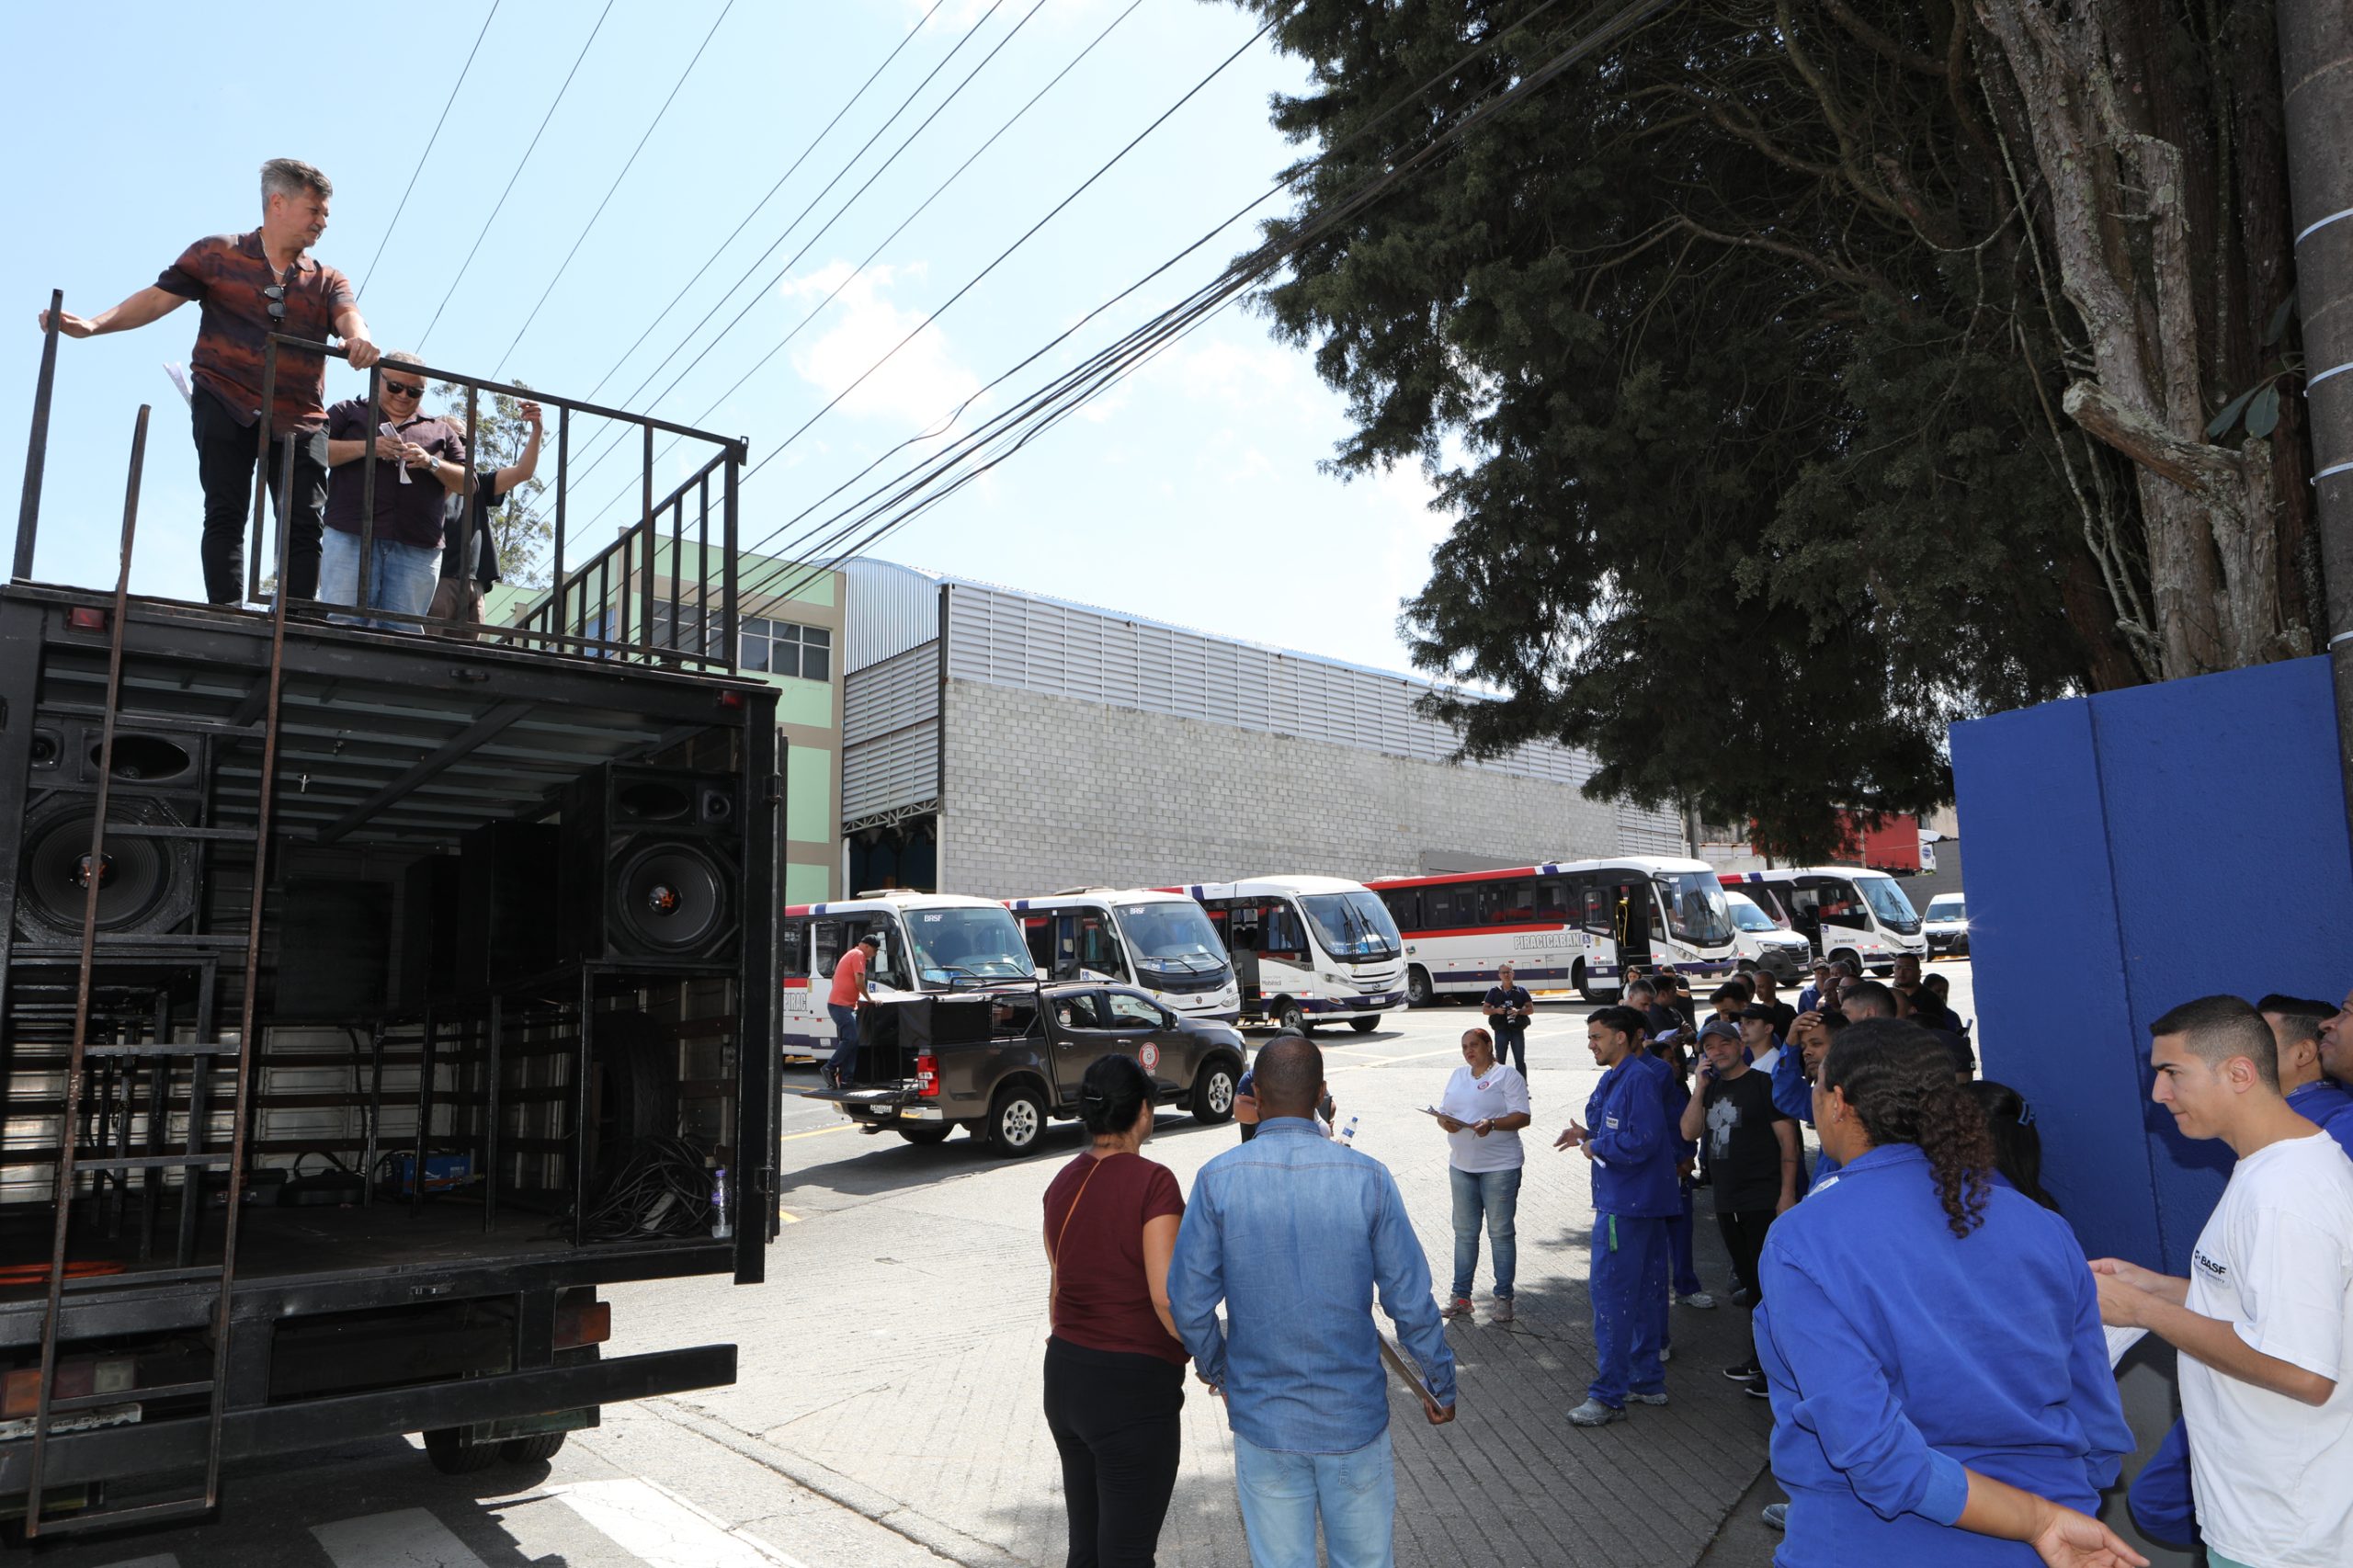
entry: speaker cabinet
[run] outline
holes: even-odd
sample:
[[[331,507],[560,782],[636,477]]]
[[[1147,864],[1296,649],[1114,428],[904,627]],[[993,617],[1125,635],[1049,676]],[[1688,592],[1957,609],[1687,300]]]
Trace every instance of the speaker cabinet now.
[[[110,794],[172,795],[200,801],[206,789],[211,759],[211,738],[201,733],[119,725],[115,735]],[[101,719],[37,713],[29,752],[29,787],[33,790],[96,790],[101,776],[105,736]]]
[[[585,961],[630,963],[662,969],[732,966],[741,945],[740,895],[744,815],[738,781],[731,776],[610,766],[576,780],[563,797],[563,912],[567,956]]]
[[[388,979],[393,890],[390,883],[350,878],[289,879],[284,889],[273,1002],[273,1021],[372,1022],[383,1008]]]
[[[15,925],[20,939],[36,944],[78,944],[92,873],[90,847],[97,804],[94,793],[65,788],[34,795],[28,801],[19,854],[20,881]],[[185,926],[196,911],[199,857],[196,840],[109,834],[97,869],[97,930],[108,937],[172,933]],[[156,796],[118,793],[108,799],[109,824],[165,827],[192,825],[192,805]]]
[[[551,824],[496,821],[470,832],[460,844],[454,969],[458,989],[470,993],[495,989],[510,982],[553,968],[563,956],[559,945],[559,854],[563,845],[559,830]]]

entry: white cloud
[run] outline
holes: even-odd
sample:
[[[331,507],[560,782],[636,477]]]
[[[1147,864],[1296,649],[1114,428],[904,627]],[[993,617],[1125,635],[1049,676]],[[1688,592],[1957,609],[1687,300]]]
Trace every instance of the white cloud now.
[[[981,386],[977,374],[955,360],[944,333],[917,312],[902,309],[886,297],[897,279],[922,279],[923,267],[875,267],[855,274],[838,261],[801,278],[788,279],[779,286],[782,298],[813,305],[840,290],[825,312],[828,324],[813,343],[791,355],[795,371],[831,399],[843,394],[842,409],[854,415],[884,417],[930,430]]]

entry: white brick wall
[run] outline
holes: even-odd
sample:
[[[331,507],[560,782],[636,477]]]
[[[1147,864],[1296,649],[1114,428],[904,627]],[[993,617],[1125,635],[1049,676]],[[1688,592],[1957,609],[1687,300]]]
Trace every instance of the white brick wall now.
[[[1575,786],[1489,769],[1461,767],[954,678],[948,685],[942,891],[997,897],[1023,896],[1076,885],[1146,886],[1273,873],[1326,874],[1355,878],[1416,870],[1428,851],[1526,863],[1625,853],[1679,853],[1678,846],[1656,842],[1654,815],[1586,799]]]

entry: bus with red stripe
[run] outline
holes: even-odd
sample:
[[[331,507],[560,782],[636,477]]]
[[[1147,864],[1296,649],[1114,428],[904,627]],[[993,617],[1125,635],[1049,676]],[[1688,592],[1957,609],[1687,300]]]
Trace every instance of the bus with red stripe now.
[[[869,991],[876,996],[971,989],[996,984],[1033,985],[1037,976],[1020,929],[1002,903],[978,897],[887,891],[835,902],[784,907],[779,929],[782,994],[779,1020],[783,1053],[830,1056],[837,1037],[825,1006],[835,966],[844,952],[870,932],[881,940],[868,974]]]
[[[1516,980],[1532,991],[1572,989],[1589,1001],[1615,1000],[1628,973],[1671,965],[1688,978],[1731,974],[1738,965],[1733,925],[1715,867],[1695,859],[1621,858],[1480,871],[1370,879],[1366,884],[1385,904],[1403,935],[1409,1004],[1427,1006],[1445,995],[1483,995],[1504,962],[1514,964]]]

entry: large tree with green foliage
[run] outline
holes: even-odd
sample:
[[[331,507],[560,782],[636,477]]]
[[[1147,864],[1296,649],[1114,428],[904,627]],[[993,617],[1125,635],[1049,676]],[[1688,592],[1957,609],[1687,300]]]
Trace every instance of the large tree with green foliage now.
[[[501,496],[490,514],[491,533],[497,549],[501,580],[528,586],[546,586],[549,563],[541,559],[552,538],[552,523],[534,514],[533,505],[548,483],[535,475]],[[522,416],[522,400],[504,392],[476,396],[476,428],[468,453],[477,472],[489,472],[518,462],[528,444],[531,429]],[[435,389],[445,402],[444,416],[461,421],[466,412],[466,389],[458,383],[441,382]],[[551,466],[554,462],[551,428],[542,437],[542,455]]]
[[[1349,402],[1356,428],[1333,460],[1344,476],[1409,460],[1427,465],[1455,526],[1403,620],[1418,666],[1511,699],[1434,698],[1474,756],[1548,738],[1597,754],[1591,790],[1757,824],[1768,847],[1799,858],[1835,847],[1838,810],[1922,810],[1949,797],[1945,726],[1974,713],[2292,652],[2315,615],[2298,497],[2271,480],[2270,440],[2212,446],[2206,416],[2278,366],[2285,222],[2268,6],[2211,0],[1689,0],[1593,54],[1551,87],[1469,131],[1428,169],[1303,246],[1261,302]],[[1301,227],[1574,42],[1597,13],[1529,0],[1245,0],[1314,71],[1310,92],[1275,101],[1276,125],[1319,154],[1279,233]],[[2093,28],[2104,132],[2154,133],[2144,100],[2161,96],[2173,153],[2068,142],[2048,105],[2066,31],[2114,12]],[[2157,410],[2120,374],[2119,330],[2177,379]],[[2279,547],[2259,560],[2224,534],[2257,517]],[[2271,403],[2245,405],[2226,436],[2272,435]],[[2185,446],[2203,447],[2192,501],[2182,492]],[[2156,197],[2135,171],[2171,167],[2177,178]],[[1409,113],[1379,113],[1441,74]]]

